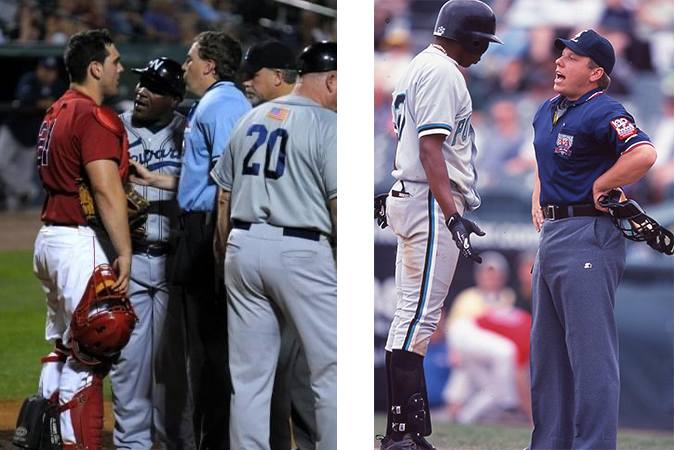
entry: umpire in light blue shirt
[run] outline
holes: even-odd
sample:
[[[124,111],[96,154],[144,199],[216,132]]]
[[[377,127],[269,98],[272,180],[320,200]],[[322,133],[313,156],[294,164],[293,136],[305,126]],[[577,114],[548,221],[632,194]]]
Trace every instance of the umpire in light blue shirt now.
[[[241,116],[252,108],[233,80],[240,64],[242,52],[239,43],[222,32],[206,31],[195,37],[183,67],[187,90],[201,99],[190,110],[184,136],[184,145],[177,197],[180,208],[181,235],[175,257],[174,278],[183,287],[188,333],[188,367],[191,392],[194,404],[195,439],[199,449],[220,449],[229,448],[228,432],[230,387],[227,357],[227,330],[226,307],[220,281],[216,281],[216,264],[212,249],[215,218],[212,214],[216,200],[216,186],[209,176],[210,171],[227,145],[232,131]]]

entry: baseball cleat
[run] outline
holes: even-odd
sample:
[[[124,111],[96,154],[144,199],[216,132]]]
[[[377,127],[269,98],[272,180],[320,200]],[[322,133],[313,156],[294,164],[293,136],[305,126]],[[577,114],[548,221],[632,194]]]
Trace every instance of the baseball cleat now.
[[[380,450],[387,450],[388,447],[393,441],[390,435],[376,435],[376,440],[380,441],[381,443]]]
[[[423,450],[414,439],[410,433],[406,433],[401,441],[393,441],[393,438],[387,448],[386,446],[386,450]]]

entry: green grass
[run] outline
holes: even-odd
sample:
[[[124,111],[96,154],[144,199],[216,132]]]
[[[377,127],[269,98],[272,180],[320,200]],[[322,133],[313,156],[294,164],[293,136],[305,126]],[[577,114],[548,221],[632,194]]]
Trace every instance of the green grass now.
[[[469,450],[522,450],[528,446],[532,429],[528,427],[510,427],[494,425],[486,425],[464,426],[456,424],[433,422],[433,433],[429,440],[434,446],[440,449]],[[658,450],[673,449],[674,443],[672,433],[628,430],[619,430],[617,446],[618,450]],[[386,425],[386,419],[385,415],[377,414],[375,418],[375,434],[382,433]],[[379,441],[374,441],[374,445],[379,445]]]
[[[0,251],[0,343],[0,399],[21,399],[37,391],[40,368],[40,359],[52,349],[44,338],[44,330],[46,311],[44,296],[40,283],[32,272],[32,251]]]
[[[41,358],[50,352],[53,347],[45,341],[46,304],[44,294],[40,283],[32,272],[32,250],[0,252],[0,400],[21,400],[37,392],[41,367]],[[104,383],[105,398],[110,400],[110,390],[107,376]]]

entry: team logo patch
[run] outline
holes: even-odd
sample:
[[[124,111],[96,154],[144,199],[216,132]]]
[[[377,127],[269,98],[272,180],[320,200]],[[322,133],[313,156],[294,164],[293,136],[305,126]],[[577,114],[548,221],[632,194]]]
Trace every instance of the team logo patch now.
[[[610,122],[612,126],[615,130],[620,140],[624,140],[638,133],[638,131],[634,124],[627,118],[622,117],[611,120]]]
[[[437,30],[437,33],[442,35],[445,31],[445,28],[443,26],[439,26]]]
[[[268,118],[275,120],[282,121],[287,115],[289,110],[284,108],[276,107],[272,107],[274,108],[271,108],[267,115]]]
[[[571,149],[573,142],[574,136],[565,134],[559,133],[557,138],[556,145],[555,153],[568,159],[572,154]]]

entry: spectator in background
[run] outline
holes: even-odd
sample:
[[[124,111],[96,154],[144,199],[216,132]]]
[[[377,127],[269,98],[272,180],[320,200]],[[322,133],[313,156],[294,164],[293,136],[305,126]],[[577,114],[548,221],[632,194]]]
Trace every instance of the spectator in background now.
[[[443,392],[447,382],[450,372],[446,332],[445,327],[440,326],[432,333],[424,362],[425,377],[423,379],[426,385],[427,392],[428,396],[429,406],[434,407],[444,404]],[[442,309],[439,323],[445,323],[446,315],[446,311]]]
[[[146,24],[149,38],[160,40],[167,42],[178,42],[181,37],[181,33],[179,17],[180,12],[177,6],[170,0],[150,0],[147,9],[143,15],[143,18]]]
[[[510,100],[505,99],[494,102],[490,109],[490,116],[481,131],[477,131],[477,139],[482,137],[476,145],[484,151],[478,153],[477,165],[480,169],[481,175],[478,181],[485,187],[496,187],[503,177],[520,173],[525,169],[534,168],[533,159],[529,167],[521,167],[525,162],[521,162],[520,150],[525,141],[524,134],[521,127],[517,108],[514,102]]]
[[[15,13],[15,19],[14,26],[10,29],[8,37],[12,40],[19,42],[30,42],[40,40],[42,33],[42,27],[43,17],[39,6],[37,2],[33,0],[22,0]]]
[[[39,61],[35,70],[24,75],[17,84],[13,109],[7,121],[0,129],[0,180],[4,185],[5,193],[6,209],[13,210],[20,208],[29,204],[38,196],[39,190],[33,179],[35,170],[35,149],[38,133],[42,119],[48,107],[66,91],[67,84],[59,75],[58,60],[52,56]]]
[[[674,120],[674,112],[673,95],[671,94],[663,98],[661,105],[662,114],[654,127],[654,131],[652,140],[657,151],[658,155],[656,162],[645,178],[649,191],[649,203],[659,203],[670,200],[672,203],[673,195],[674,167],[675,166],[674,155],[674,148],[675,144],[674,135],[675,131]]]
[[[522,407],[527,411],[529,394],[527,386],[520,397],[517,381],[517,366],[526,364],[529,347],[529,315],[515,308],[516,294],[507,284],[509,273],[508,261],[499,252],[489,251],[481,254],[484,263],[474,266],[474,275],[476,286],[462,291],[457,297],[451,307],[447,322],[449,352],[452,373],[444,394],[451,419],[463,424],[474,424],[490,412],[512,410]],[[527,343],[523,342],[523,334]]]
[[[517,265],[516,274],[517,280],[516,301],[515,306],[531,314],[532,310],[532,272],[536,255],[536,252],[532,251],[522,251],[517,258]]]

